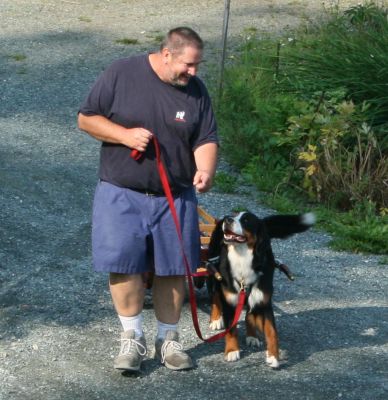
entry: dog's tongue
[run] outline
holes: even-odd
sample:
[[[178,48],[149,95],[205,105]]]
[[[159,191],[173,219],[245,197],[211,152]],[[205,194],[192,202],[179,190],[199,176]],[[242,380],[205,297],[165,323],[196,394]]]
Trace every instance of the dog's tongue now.
[[[243,236],[236,235],[235,238],[236,241],[241,242],[245,242],[246,240],[247,239]]]
[[[239,242],[241,243],[246,241],[246,239],[244,236],[238,235],[230,231],[228,231],[224,233],[224,236],[225,240],[230,241],[234,241]]]

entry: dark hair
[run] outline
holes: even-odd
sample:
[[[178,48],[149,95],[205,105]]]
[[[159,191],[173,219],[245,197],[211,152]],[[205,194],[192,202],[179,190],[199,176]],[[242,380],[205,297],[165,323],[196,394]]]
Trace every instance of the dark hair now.
[[[202,51],[204,46],[203,41],[200,37],[195,31],[190,28],[186,27],[177,27],[169,31],[162,42],[160,46],[160,50],[163,50],[163,48],[168,48],[171,52],[175,53],[179,53],[186,47],[194,47]]]

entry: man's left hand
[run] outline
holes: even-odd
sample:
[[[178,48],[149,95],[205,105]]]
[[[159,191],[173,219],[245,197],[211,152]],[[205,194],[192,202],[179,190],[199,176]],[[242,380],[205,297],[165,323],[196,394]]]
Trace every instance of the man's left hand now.
[[[197,171],[194,177],[193,184],[195,187],[198,193],[202,193],[206,192],[211,188],[212,182],[212,178],[211,174],[205,171],[203,171],[197,170]]]

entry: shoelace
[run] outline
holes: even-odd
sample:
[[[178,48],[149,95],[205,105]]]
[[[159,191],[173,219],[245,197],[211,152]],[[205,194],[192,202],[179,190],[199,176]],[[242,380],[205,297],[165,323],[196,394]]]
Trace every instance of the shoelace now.
[[[121,343],[120,355],[126,355],[130,353],[132,349],[136,349],[137,353],[142,356],[146,355],[147,350],[145,346],[137,340],[135,339],[120,339]]]
[[[172,340],[165,340],[162,345],[161,350],[161,362],[164,363],[167,352],[171,349],[173,353],[174,352],[180,352],[183,350],[183,346],[179,342]]]

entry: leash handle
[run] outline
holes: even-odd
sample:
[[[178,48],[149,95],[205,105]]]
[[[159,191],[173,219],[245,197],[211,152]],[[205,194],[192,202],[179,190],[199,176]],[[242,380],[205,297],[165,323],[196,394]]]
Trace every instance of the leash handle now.
[[[166,171],[163,164],[161,157],[160,147],[155,135],[153,135],[152,139],[155,149],[157,166],[164,192],[168,201],[169,207],[172,215],[179,240],[184,263],[186,271],[186,275],[188,283],[192,318],[193,324],[198,337],[202,340],[209,343],[217,340],[223,337],[233,329],[238,322],[245,303],[246,293],[243,287],[239,294],[238,302],[232,324],[224,331],[205,339],[202,335],[198,321],[198,314],[195,299],[195,292],[193,283],[191,270],[184,250],[182,233],[173,198]],[[143,153],[135,149],[133,149],[130,154],[133,159],[138,160],[142,157]]]
[[[135,149],[133,149],[130,154],[130,155],[134,160],[139,161],[143,154],[139,151]]]

